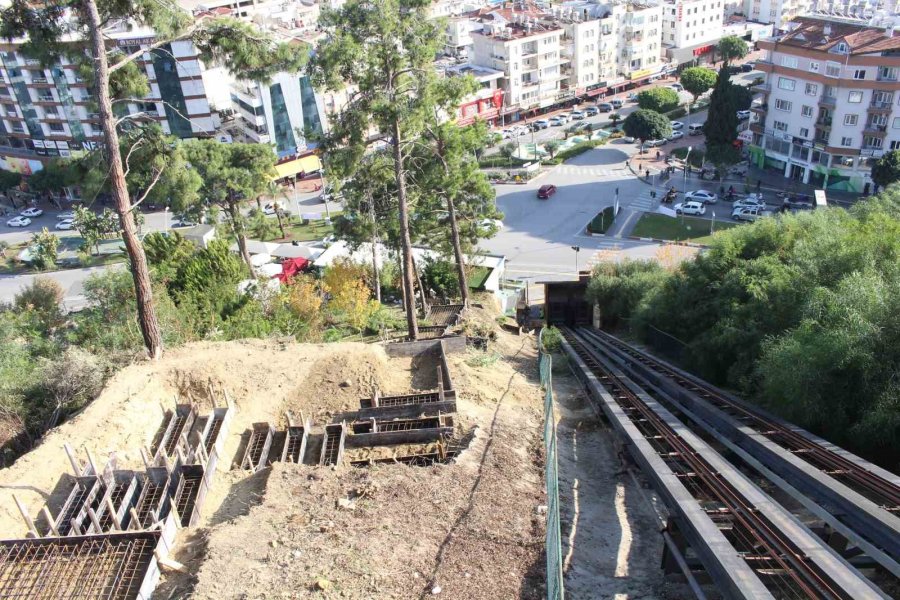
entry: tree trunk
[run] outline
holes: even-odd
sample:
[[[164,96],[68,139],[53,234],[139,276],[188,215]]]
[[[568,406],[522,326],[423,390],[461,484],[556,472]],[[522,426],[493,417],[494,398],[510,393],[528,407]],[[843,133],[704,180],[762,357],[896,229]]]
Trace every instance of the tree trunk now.
[[[420,300],[422,307],[423,311],[423,315],[427,315],[428,312],[427,307],[427,302],[425,290],[424,286],[422,282],[417,268],[413,257],[409,256],[412,263],[413,272],[415,276],[415,285],[418,287]]]
[[[283,212],[280,206],[276,205],[276,212],[275,212],[282,239],[286,239],[286,233],[284,228],[283,217]]]
[[[255,272],[247,246],[247,241],[242,222],[240,217],[238,203],[233,201],[228,202],[227,210],[232,222],[232,227],[235,234],[240,254],[242,258],[250,270],[251,276],[255,276]]]
[[[135,289],[138,318],[145,345],[152,360],[160,359],[163,351],[163,340],[153,300],[150,274],[144,250],[135,230],[135,222],[126,183],[108,85],[109,75],[105,44],[101,31],[101,20],[95,0],[84,0],[82,8],[88,26],[97,77],[96,89],[101,125],[108,158],[108,176],[112,195],[120,221],[125,248],[130,260]]]
[[[468,295],[467,280],[465,272],[464,257],[461,246],[458,224],[456,216],[455,204],[451,196],[447,196],[447,205],[451,227],[452,244],[456,261],[460,295],[463,306],[467,306],[468,302]]]
[[[408,328],[408,337],[413,341],[418,340],[418,326],[414,298],[413,279],[414,269],[411,250],[411,240],[409,230],[409,221],[406,184],[401,145],[402,140],[399,121],[394,118],[393,127],[393,139],[392,143],[394,158],[394,167],[397,189],[400,224],[402,264],[402,275],[406,301],[405,306]]]
[[[373,278],[374,288],[376,299],[380,304],[381,301],[381,287],[380,274],[377,261],[378,257],[378,250],[377,246],[378,242],[376,221],[375,217],[374,202],[371,193],[368,193],[369,214],[372,225],[372,234],[371,238],[372,250],[372,258]]]

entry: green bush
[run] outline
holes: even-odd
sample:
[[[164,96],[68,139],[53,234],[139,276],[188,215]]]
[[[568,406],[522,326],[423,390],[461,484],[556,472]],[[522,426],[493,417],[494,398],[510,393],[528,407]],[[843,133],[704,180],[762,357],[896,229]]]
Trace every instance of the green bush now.
[[[526,161],[515,157],[509,158],[497,155],[493,155],[489,156],[485,156],[479,159],[478,162],[480,168],[512,168],[523,165],[531,161]]]
[[[641,109],[650,110],[660,113],[666,113],[678,107],[679,103],[679,98],[678,94],[674,89],[666,87],[659,87],[639,92],[637,98],[638,105]]]
[[[553,159],[545,160],[544,163],[550,165],[555,165],[560,164],[566,161],[592,149],[606,144],[608,138],[604,138],[604,139],[585,141],[557,153]]]
[[[619,326],[626,320],[631,318],[641,304],[649,299],[669,275],[656,261],[642,260],[627,260],[620,262],[602,262],[595,267],[587,291],[587,299],[593,304],[598,304],[604,326]]]
[[[603,234],[607,231],[614,221],[614,207],[610,206],[601,210],[588,225],[588,229],[589,233]]]
[[[561,348],[562,336],[561,332],[555,326],[551,326],[544,329],[541,338],[544,352],[556,352]]]
[[[667,115],[670,120],[677,119],[685,116],[689,113],[684,107],[680,107],[668,112]]]

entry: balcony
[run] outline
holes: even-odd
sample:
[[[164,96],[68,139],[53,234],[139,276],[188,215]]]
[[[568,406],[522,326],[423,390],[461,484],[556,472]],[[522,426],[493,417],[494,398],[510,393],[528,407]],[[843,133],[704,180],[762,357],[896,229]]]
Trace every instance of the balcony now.
[[[768,104],[764,102],[751,105],[750,111],[757,113],[763,116],[765,116],[768,110]]]
[[[759,122],[753,122],[755,123],[750,123],[749,128],[751,132],[759,134],[764,134],[764,129],[763,124]]]
[[[879,72],[876,77],[876,81],[893,82],[898,82],[898,77],[897,73],[883,73]]]
[[[36,102],[55,102],[55,98],[51,95],[47,96],[48,95],[40,95],[39,97],[38,95]]]
[[[755,84],[750,87],[751,91],[755,93],[769,93],[771,90],[771,85],[767,83],[763,82],[764,83]]]
[[[864,135],[869,135],[882,138],[886,136],[886,132],[887,128],[886,125],[879,125],[868,123],[870,124],[866,124],[863,131]]]
[[[823,117],[818,119],[815,123],[817,127],[827,130],[830,130],[832,126],[832,117]]]
[[[818,104],[821,106],[834,107],[836,104],[836,96],[828,96],[824,95],[819,97]]]
[[[31,79],[31,83],[34,84],[47,84],[49,80],[45,77],[32,77]]]
[[[893,103],[892,101],[879,101],[873,100],[867,108],[867,112],[873,113],[886,114],[891,112]]]

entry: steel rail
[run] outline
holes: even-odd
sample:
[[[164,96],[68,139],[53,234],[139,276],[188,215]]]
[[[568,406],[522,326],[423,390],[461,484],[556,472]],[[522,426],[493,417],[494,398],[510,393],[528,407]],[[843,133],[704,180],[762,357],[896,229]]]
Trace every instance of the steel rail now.
[[[745,424],[764,434],[775,443],[783,447],[832,478],[851,484],[852,488],[891,514],[900,515],[900,486],[888,480],[782,424],[770,419],[749,407],[735,402],[714,387],[699,380],[688,379],[658,359],[629,345],[603,331],[591,330],[592,334],[641,363],[671,379],[680,386],[699,395],[719,408],[737,417]]]
[[[786,574],[779,583],[788,583],[792,589],[779,589],[786,597],[825,598],[853,598],[838,585],[776,526],[770,522],[729,483],[621,379],[592,356],[582,338],[568,329],[564,329],[564,335],[575,351],[613,393],[616,400],[629,415],[633,412],[675,451],[690,469],[691,476],[703,489],[698,491],[725,507],[735,522],[741,526],[744,539],[762,560],[749,561],[751,557],[745,557],[753,570],[771,572],[773,566]]]

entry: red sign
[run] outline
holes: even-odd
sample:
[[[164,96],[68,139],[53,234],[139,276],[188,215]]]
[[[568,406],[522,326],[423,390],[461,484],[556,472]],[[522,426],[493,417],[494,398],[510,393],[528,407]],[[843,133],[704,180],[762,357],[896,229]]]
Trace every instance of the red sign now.
[[[705,54],[712,51],[714,47],[713,45],[708,45],[706,46],[700,47],[693,50],[693,56],[699,56]]]
[[[466,103],[460,106],[457,121],[457,125],[467,125],[473,122],[477,118],[484,120],[492,119],[498,116],[502,106],[504,93],[502,89],[497,89],[490,97]]]

